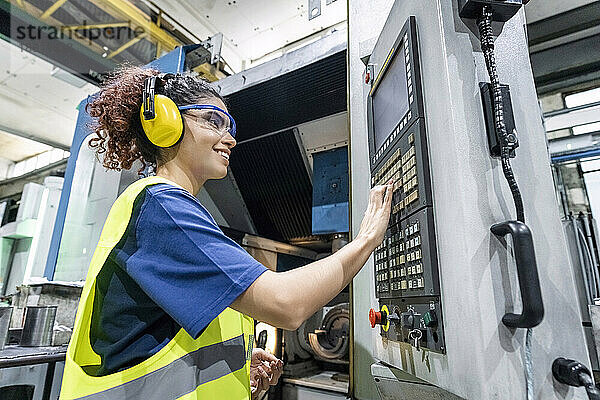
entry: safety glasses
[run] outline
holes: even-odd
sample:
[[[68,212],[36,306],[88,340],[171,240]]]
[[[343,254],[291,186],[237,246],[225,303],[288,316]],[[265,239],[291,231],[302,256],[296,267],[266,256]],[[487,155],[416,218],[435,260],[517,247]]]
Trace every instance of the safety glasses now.
[[[235,121],[231,115],[219,107],[212,105],[204,105],[196,104],[177,107],[180,111],[193,110],[199,110],[199,112],[195,115],[186,114],[197,122],[205,125],[217,132],[222,136],[228,133],[234,138],[236,134],[236,126]]]

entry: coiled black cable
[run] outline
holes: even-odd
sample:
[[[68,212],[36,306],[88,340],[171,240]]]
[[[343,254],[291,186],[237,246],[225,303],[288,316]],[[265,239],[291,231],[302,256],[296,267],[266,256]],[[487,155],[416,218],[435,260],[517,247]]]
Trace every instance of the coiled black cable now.
[[[484,5],[481,17],[477,19],[477,25],[479,30],[481,46],[489,76],[492,90],[494,111],[494,121],[496,130],[499,136],[501,148],[501,161],[503,173],[511,191],[515,206],[518,221],[525,223],[525,217],[522,197],[510,163],[510,152],[516,144],[516,138],[513,134],[506,131],[506,127],[504,119],[503,98],[500,84],[497,72],[494,51],[494,42],[492,26],[492,10],[488,7]],[[531,351],[532,333],[532,329],[528,328],[526,333],[525,348],[525,361],[526,391],[528,400],[533,400],[534,396],[533,371],[533,364]]]
[[[588,396],[588,399],[593,400],[600,400],[600,392],[597,387],[596,387],[592,378],[590,375],[585,375],[581,377],[581,382],[585,389]]]
[[[483,7],[482,16],[476,21],[479,29],[481,46],[485,60],[490,80],[492,90],[494,110],[494,119],[496,130],[498,133],[501,146],[501,161],[503,173],[511,191],[515,206],[517,215],[517,220],[524,223],[525,221],[523,202],[521,194],[510,163],[510,156],[511,146],[515,140],[514,135],[510,134],[506,131],[506,126],[504,121],[503,98],[496,68],[496,64],[494,52],[494,43],[492,27],[491,23],[492,19],[492,11],[487,7]]]

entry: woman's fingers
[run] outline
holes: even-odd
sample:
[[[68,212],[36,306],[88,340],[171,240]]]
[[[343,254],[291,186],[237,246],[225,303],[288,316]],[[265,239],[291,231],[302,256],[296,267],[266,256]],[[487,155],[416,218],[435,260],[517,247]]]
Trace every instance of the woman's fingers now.
[[[259,360],[264,361],[268,361],[270,362],[279,360],[278,359],[278,358],[263,349],[258,348],[253,350],[253,356],[256,356]]]
[[[393,193],[393,181],[391,181],[387,184],[374,187],[371,191],[370,199],[365,216],[368,216],[369,212],[374,212],[384,210],[390,206],[392,201]]]
[[[271,366],[272,374],[270,385],[275,385],[280,377],[282,373],[283,367],[283,363],[280,359],[275,362],[271,362]]]
[[[384,202],[384,210],[386,210],[390,209],[391,201],[392,203],[393,193],[393,189],[394,185],[393,182],[386,185],[385,197]]]
[[[264,390],[268,390],[270,385],[270,377],[266,374],[264,370],[261,370],[262,374],[261,380],[259,386],[261,391]]]
[[[384,196],[386,186],[379,185],[374,187],[370,190],[369,201],[367,208],[365,212],[365,216],[368,216],[375,211],[380,208],[383,201],[383,194]]]
[[[392,196],[388,196],[390,189],[393,189],[393,180],[389,180],[385,185],[376,186],[374,189],[375,195],[374,201],[374,205],[378,208],[380,208],[385,205],[385,200]]]
[[[264,370],[259,367],[255,369],[255,370],[251,377],[250,382],[251,387],[255,387],[258,392],[269,389],[270,383],[269,385],[270,380],[269,377]]]
[[[360,227],[359,235],[363,235],[373,244],[378,245],[383,239],[388,224],[391,211],[391,206],[393,195],[394,180],[390,180],[384,185],[378,185],[371,189],[369,199],[369,203]]]
[[[258,348],[253,350],[251,364],[251,370],[254,377],[252,378],[251,382],[256,382],[256,386],[261,390],[265,390],[268,389],[269,385],[275,385],[282,373],[283,369],[283,362],[272,354],[262,349]]]
[[[257,368],[259,368],[263,369],[268,375],[269,376],[271,376],[273,372],[272,373],[271,363],[270,363],[266,361],[261,361],[262,365]]]

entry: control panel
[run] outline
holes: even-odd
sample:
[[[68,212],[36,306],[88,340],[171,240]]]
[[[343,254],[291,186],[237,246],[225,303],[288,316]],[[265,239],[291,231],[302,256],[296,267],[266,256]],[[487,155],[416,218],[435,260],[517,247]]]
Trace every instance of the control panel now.
[[[394,180],[391,217],[384,241],[374,251],[374,271],[376,295],[379,301],[380,310],[373,310],[369,317],[372,327],[380,326],[381,335],[392,341],[406,342],[419,349],[426,348],[432,351],[445,352],[434,218],[426,129],[421,88],[415,19],[411,17],[400,32],[384,64],[372,84],[367,101],[368,107],[370,159],[371,163],[371,186],[386,184],[390,179]]]

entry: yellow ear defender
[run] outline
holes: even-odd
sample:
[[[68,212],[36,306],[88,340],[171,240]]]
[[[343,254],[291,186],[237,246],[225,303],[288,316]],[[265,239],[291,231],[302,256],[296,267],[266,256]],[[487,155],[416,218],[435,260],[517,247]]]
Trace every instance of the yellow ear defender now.
[[[179,142],[183,136],[184,127],[181,114],[177,106],[169,97],[155,93],[156,85],[164,83],[170,74],[148,77],[144,82],[143,101],[140,111],[140,115],[141,125],[147,137],[151,143],[158,147],[165,148],[173,146]]]

